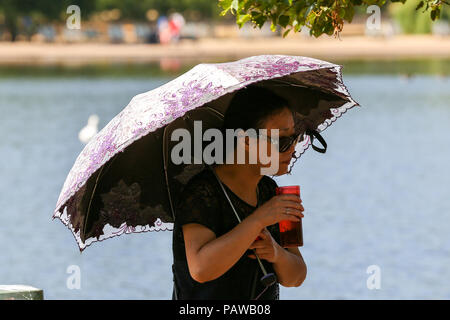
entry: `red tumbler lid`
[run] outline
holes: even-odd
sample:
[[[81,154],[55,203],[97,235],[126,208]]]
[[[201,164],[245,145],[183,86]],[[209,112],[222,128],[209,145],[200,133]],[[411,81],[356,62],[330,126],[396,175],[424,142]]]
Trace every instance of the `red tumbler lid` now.
[[[294,186],[287,186],[277,187],[276,189],[276,193],[277,195],[282,194],[291,194],[300,195],[300,186],[296,185]]]

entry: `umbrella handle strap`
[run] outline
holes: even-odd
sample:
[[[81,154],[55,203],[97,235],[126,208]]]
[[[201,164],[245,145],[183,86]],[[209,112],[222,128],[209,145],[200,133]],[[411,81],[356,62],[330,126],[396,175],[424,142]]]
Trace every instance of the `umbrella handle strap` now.
[[[311,145],[314,150],[321,153],[325,153],[327,148],[327,144],[322,136],[315,130],[310,130],[308,129],[305,131],[306,135],[309,135],[311,139]],[[316,137],[322,145],[325,148],[319,148],[313,144],[314,138],[315,137]]]

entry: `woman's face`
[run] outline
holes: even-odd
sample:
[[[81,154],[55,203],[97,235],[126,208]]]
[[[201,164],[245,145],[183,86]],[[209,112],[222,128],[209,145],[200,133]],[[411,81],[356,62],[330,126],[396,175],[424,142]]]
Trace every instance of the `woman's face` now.
[[[265,129],[267,129],[267,135],[271,137],[271,129],[279,129],[279,137],[287,137],[292,136],[295,132],[295,123],[293,118],[292,113],[288,108],[284,108],[281,112],[271,116],[267,119],[265,125]],[[267,154],[270,159],[276,159],[276,157],[272,157],[271,151],[274,150],[278,153],[278,172],[274,175],[282,175],[288,172],[288,168],[293,154],[295,150],[296,143],[294,143],[284,152],[278,152],[278,149],[275,147],[271,148],[271,143],[269,139],[267,139]],[[261,166],[269,168],[270,164],[265,165],[261,164]]]

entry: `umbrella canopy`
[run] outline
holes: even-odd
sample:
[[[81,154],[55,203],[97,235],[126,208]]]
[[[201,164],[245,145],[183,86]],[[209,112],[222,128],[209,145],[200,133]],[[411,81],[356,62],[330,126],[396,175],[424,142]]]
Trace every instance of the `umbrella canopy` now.
[[[205,164],[200,161],[189,164],[175,164],[170,161],[170,150],[177,142],[171,141],[170,136],[176,128],[185,128],[193,132],[193,121],[202,120],[202,131],[212,128],[220,128],[230,101],[236,91],[251,84],[264,86],[286,99],[294,110],[296,131],[303,132],[310,130],[323,131],[347,110],[358,105],[351,97],[342,80],[341,66],[308,57],[277,55],[261,55],[226,63],[199,64],[181,76],[155,89],[138,95],[96,135],[87,144],[77,158],[66,179],[56,205],[53,218],[59,218],[72,232],[80,249],[83,250],[92,243],[126,233],[167,230],[172,230],[175,219],[174,200],[178,199],[183,187],[191,177],[204,168]],[[300,156],[312,143],[309,135],[295,147]]]

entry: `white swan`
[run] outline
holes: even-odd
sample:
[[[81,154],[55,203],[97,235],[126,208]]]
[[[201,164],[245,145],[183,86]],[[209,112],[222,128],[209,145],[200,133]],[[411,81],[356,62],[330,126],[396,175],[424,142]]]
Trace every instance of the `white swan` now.
[[[98,130],[99,117],[95,114],[89,116],[88,120],[88,124],[79,131],[78,137],[81,142],[85,144],[87,144],[92,137],[97,134]]]

